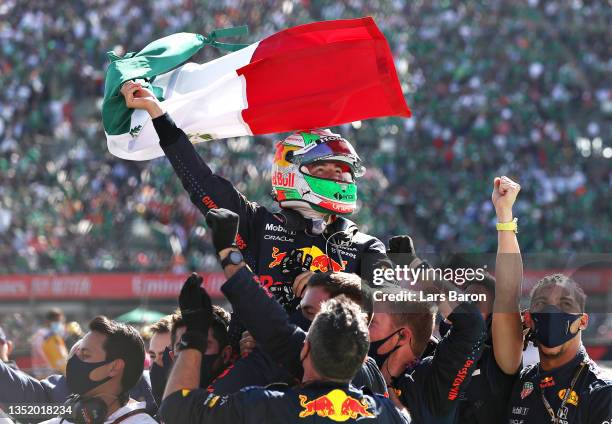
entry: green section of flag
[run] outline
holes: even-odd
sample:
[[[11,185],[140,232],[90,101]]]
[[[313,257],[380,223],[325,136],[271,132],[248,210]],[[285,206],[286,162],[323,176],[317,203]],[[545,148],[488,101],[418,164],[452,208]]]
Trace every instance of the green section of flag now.
[[[247,26],[216,30],[207,35],[191,33],[178,33],[157,40],[149,44],[137,53],[131,52],[122,57],[117,56],[112,52],[107,53],[111,62],[106,72],[104,98],[102,108],[102,118],[104,129],[108,135],[117,135],[130,132],[130,122],[132,111],[126,107],[124,99],[120,92],[121,85],[129,80],[144,79],[143,86],[152,90],[159,100],[163,100],[161,90],[157,87],[152,87],[150,83],[155,77],[176,68],[184,63],[203,47],[208,44],[224,50],[235,51],[247,46],[246,44],[239,44],[221,43],[216,41],[217,37],[223,37],[243,35],[248,32]]]
[[[111,135],[123,134],[130,131],[130,120],[132,111],[125,106],[125,101],[120,92],[121,85],[129,80],[140,79],[149,80],[154,77],[169,71],[179,66],[191,57],[205,45],[205,39],[201,34],[185,33],[179,33],[162,38],[151,43],[137,53],[131,52],[122,57],[118,57],[111,52],[107,53],[111,62],[106,72],[105,87],[105,92],[102,109],[102,118],[105,131]],[[141,84],[147,88],[151,88],[149,81]]]

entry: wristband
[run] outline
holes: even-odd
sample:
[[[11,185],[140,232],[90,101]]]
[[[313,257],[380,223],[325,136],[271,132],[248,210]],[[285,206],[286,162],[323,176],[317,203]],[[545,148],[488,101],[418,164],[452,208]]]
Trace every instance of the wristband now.
[[[515,217],[512,221],[503,223],[497,223],[496,226],[497,231],[513,231],[515,234],[518,233],[518,218]]]
[[[200,351],[203,355],[206,350],[207,342],[207,335],[201,332],[197,331],[186,331],[182,336],[177,346],[179,351],[183,351],[187,349],[195,349]]]

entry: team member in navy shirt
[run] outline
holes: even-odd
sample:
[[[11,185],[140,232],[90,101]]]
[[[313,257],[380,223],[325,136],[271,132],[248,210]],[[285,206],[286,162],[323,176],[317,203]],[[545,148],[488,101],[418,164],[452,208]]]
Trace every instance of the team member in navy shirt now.
[[[612,419],[612,380],[589,357],[582,343],[581,333],[588,325],[589,318],[585,311],[586,295],[577,282],[561,274],[550,275],[539,281],[532,290],[529,302],[529,310],[525,315],[525,324],[530,328],[533,339],[538,348],[540,363],[522,369],[521,360],[523,344],[522,325],[519,309],[522,275],[522,262],[516,238],[517,224],[508,205],[513,203],[520,186],[506,177],[496,178],[492,199],[498,216],[499,243],[496,270],[497,284],[492,326],[493,345],[497,364],[507,374],[520,373],[511,392],[507,413],[507,423],[512,424],[541,424],[545,423],[568,424],[601,424]]]

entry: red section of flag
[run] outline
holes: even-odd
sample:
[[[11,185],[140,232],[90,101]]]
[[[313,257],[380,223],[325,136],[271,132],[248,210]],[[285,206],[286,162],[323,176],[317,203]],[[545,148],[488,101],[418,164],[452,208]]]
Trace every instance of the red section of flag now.
[[[318,22],[287,29],[262,40],[254,53],[250,64],[238,69],[237,74],[245,77],[248,108],[242,111],[242,116],[254,134],[261,134],[330,126],[370,118],[390,116],[412,116],[401,90],[390,49],[385,38],[371,18]]]

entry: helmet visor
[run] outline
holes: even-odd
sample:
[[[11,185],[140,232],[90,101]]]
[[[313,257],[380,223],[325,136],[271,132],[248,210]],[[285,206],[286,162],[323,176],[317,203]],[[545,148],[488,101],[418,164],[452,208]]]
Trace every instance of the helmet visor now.
[[[302,173],[303,173],[324,179],[345,183],[351,183],[355,181],[353,170],[349,164],[343,161],[331,160],[322,160],[299,166]]]
[[[328,140],[307,146],[301,149],[293,151],[286,159],[297,165],[306,165],[314,162],[323,161],[338,161],[346,163],[350,166],[355,177],[361,177],[365,170],[361,164],[361,160],[350,143],[342,138],[336,137],[327,137]]]

